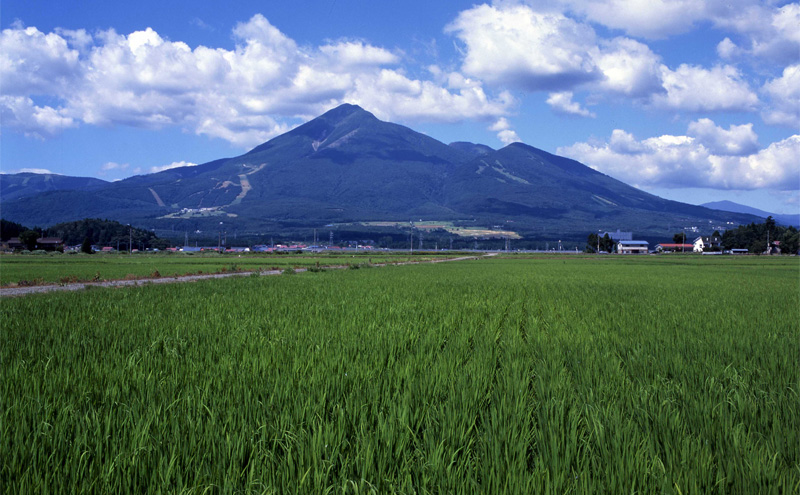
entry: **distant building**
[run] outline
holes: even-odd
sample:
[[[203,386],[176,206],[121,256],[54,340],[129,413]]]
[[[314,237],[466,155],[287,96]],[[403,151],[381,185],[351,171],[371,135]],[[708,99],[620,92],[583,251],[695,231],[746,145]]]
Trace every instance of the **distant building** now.
[[[648,254],[649,250],[649,244],[647,241],[635,240],[626,240],[622,241],[619,241],[617,245],[617,252],[620,254]]]
[[[47,237],[40,237],[36,240],[37,245],[36,249],[52,251],[63,249],[63,241],[61,238]],[[8,245],[8,249],[27,249],[17,237],[9,238]]]
[[[621,232],[618,228],[616,232],[605,232],[599,236],[602,238],[606,235],[611,239],[616,242],[623,241],[633,241],[633,232]]]
[[[662,243],[655,246],[655,250],[660,253],[685,252],[693,252],[693,244],[681,243]]]
[[[731,254],[739,254],[739,255],[743,254],[747,254],[749,253],[749,249],[735,248],[730,250]]]
[[[693,252],[702,252],[706,250],[717,250],[721,249],[722,243],[721,237],[713,236],[701,236],[696,238],[693,242]]]

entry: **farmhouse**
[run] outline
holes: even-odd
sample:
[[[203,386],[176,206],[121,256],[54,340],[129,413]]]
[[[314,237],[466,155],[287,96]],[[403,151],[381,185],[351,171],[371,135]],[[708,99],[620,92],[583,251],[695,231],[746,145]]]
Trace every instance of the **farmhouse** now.
[[[635,240],[627,240],[618,242],[617,249],[618,254],[648,254],[649,248],[649,244],[647,241]]]
[[[702,252],[706,250],[717,250],[721,249],[721,238],[716,236],[701,236],[696,238],[693,242],[693,252]]]
[[[693,252],[693,244],[677,243],[662,243],[655,246],[655,250],[660,253],[685,252]]]
[[[61,238],[47,237],[38,237],[36,243],[36,248],[39,249],[51,251],[63,249],[63,241]],[[13,249],[26,249],[26,248],[17,236],[9,239],[8,244],[8,248]]]

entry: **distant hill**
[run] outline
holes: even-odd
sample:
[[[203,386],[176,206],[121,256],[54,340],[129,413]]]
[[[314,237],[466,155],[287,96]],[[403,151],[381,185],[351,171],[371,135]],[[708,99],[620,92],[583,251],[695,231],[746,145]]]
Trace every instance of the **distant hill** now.
[[[0,174],[0,197],[4,202],[49,191],[71,190],[88,191],[102,187],[110,183],[101,179],[82,177],[74,177],[55,174],[21,173],[14,174]]]
[[[749,214],[764,218],[771,216],[775,219],[777,223],[788,226],[800,227],[800,214],[796,215],[791,215],[770,213],[762,210],[726,200],[713,202],[705,203],[700,206],[723,211]]]
[[[638,236],[664,237],[681,226],[706,225],[712,230],[725,222],[748,223],[759,219],[749,214],[724,212],[659,198],[595,171],[578,162],[517,142],[498,150],[483,145],[459,142],[448,145],[401,125],[384,122],[355,105],[342,105],[237,157],[220,159],[193,167],[177,168],[105,184],[95,190],[47,191],[21,200],[3,200],[3,217],[23,223],[46,225],[88,217],[103,217],[150,228],[184,231],[215,231],[222,228],[259,235],[284,231],[288,228],[310,229],[327,225],[368,221],[393,222],[426,220],[448,222],[457,226],[476,226],[512,230],[527,238],[584,239],[589,232],[619,228],[636,232]]]

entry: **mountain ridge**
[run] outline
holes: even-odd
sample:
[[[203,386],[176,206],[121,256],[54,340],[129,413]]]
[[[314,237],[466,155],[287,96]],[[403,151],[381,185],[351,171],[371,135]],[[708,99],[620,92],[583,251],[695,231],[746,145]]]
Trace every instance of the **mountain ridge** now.
[[[480,225],[511,224],[522,236],[558,235],[580,237],[604,227],[654,233],[668,230],[671,225],[754,221],[751,215],[724,212],[667,200],[641,191],[568,158],[558,156],[523,143],[514,143],[497,150],[484,145],[462,142],[447,144],[399,124],[382,121],[357,105],[341,105],[238,156],[121,180],[90,191],[49,191],[20,200],[3,201],[4,217],[23,223],[46,225],[79,218],[105,215],[111,219],[179,230],[207,230],[223,222],[244,230],[269,231],[289,225],[301,228],[327,224],[422,219]]]

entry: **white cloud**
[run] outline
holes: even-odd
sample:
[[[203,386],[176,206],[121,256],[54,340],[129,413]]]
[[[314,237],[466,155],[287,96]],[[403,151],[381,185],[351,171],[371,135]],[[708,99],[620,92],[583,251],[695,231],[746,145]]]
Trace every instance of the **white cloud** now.
[[[357,66],[392,65],[399,63],[400,60],[398,56],[384,49],[364,44],[363,42],[343,42],[333,45],[324,45],[319,48],[320,52],[328,56],[333,64],[339,64],[349,67]]]
[[[570,90],[564,92],[550,93],[546,102],[558,113],[573,115],[584,117],[590,117],[594,118],[595,114],[580,106],[580,104],[572,101],[573,94]]]
[[[521,142],[521,140],[515,131],[511,129],[511,125],[505,117],[502,117],[489,127],[488,129],[497,133],[497,137],[503,144],[508,145],[517,142]]]
[[[150,128],[177,126],[194,133],[220,138],[246,149],[290,129],[297,119],[311,118],[338,104],[346,102],[357,103],[387,119],[434,121],[491,120],[506,114],[515,101],[508,92],[493,96],[484,91],[480,82],[452,73],[451,81],[461,80],[460,88],[409,77],[397,65],[402,61],[399,54],[359,41],[330,42],[320,47],[301,47],[259,14],[233,28],[234,50],[199,46],[192,48],[183,42],[166,40],[150,28],[125,35],[109,30],[91,37],[80,31],[61,31],[45,34],[34,28],[15,27],[2,32],[0,66],[4,93],[19,99],[3,101],[3,125],[42,137],[52,136],[62,128],[81,123],[106,126],[121,125]],[[35,93],[57,102],[58,107],[37,107],[31,98]]]
[[[79,52],[69,47],[66,39],[55,33],[44,34],[34,27],[4,29],[0,35],[0,75],[2,75],[2,94],[10,96],[23,96],[53,94],[69,87],[80,74]]]
[[[761,116],[766,123],[787,126],[795,129],[800,128],[800,64],[784,68],[781,77],[773,79],[764,85],[763,90],[770,98],[770,104]]]
[[[122,164],[114,162],[107,162],[101,166],[101,171],[105,172],[113,170],[124,170],[129,167],[129,163]]]
[[[654,39],[663,38],[690,30],[694,24],[705,17],[705,6],[703,0],[565,0],[562,2],[581,15],[592,21],[611,28],[623,30],[630,35]]]
[[[682,64],[674,71],[662,65],[662,81],[667,94],[655,95],[652,100],[658,106],[670,109],[689,111],[751,111],[755,109],[759,102],[758,98],[744,79],[738,69],[730,65],[716,66],[710,69]]]
[[[718,51],[722,57],[732,57],[748,55],[758,61],[767,60],[783,64],[790,64],[800,62],[800,3],[791,3],[778,8],[764,3],[739,0],[741,5],[720,9],[712,14],[713,22],[719,27],[730,30],[739,35],[740,43],[735,44],[728,38],[721,43]],[[736,46],[736,50],[725,50]]]
[[[759,150],[758,137],[753,130],[751,123],[737,126],[731,125],[727,131],[719,127],[710,119],[702,118],[689,124],[688,134],[696,138],[697,143],[704,146],[712,153],[718,155],[732,155],[736,156],[751,155]]]
[[[48,169],[40,168],[21,168],[23,169],[4,171],[0,171],[0,174],[10,174],[23,173],[44,174],[53,174],[53,172]]]
[[[4,127],[15,129],[30,137],[41,139],[52,137],[57,135],[67,128],[75,127],[77,123],[71,118],[65,115],[66,111],[62,109],[57,109],[47,106],[37,106],[31,98],[22,96],[10,96],[0,95],[0,119]]]
[[[726,37],[717,45],[717,52],[719,56],[723,59],[731,59],[739,55],[742,51],[730,38]]]
[[[694,137],[667,135],[638,140],[625,131],[615,130],[607,143],[577,143],[571,146],[559,148],[558,153],[583,162],[595,169],[626,182],[640,186],[683,187],[700,187],[749,190],[768,188],[780,190],[796,190],[800,167],[797,157],[800,153],[800,135],[795,135],[760,150],[753,150],[752,143],[753,135],[749,125],[733,126],[727,131],[717,127],[710,121],[701,120],[691,125],[689,134],[698,134]],[[741,156],[734,155],[731,151],[737,151]],[[746,149],[752,150],[748,155]]]
[[[192,167],[198,165],[195,163],[184,161],[179,161],[177,162],[173,162],[169,164],[161,166],[155,166],[150,168],[149,173],[155,173],[160,172],[171,169],[183,167]]]
[[[600,47],[593,51],[594,60],[604,77],[596,84],[600,90],[627,96],[643,97],[662,90],[660,57],[651,51],[648,46],[634,40],[620,37],[601,42]]]
[[[594,31],[588,26],[574,21],[557,12],[538,12],[523,5],[512,5],[501,8],[485,5],[481,5],[461,12],[455,20],[446,27],[446,32],[453,33],[467,46],[461,71],[492,83],[511,86],[527,90],[547,90],[567,88],[599,77],[590,53],[596,42]]]

